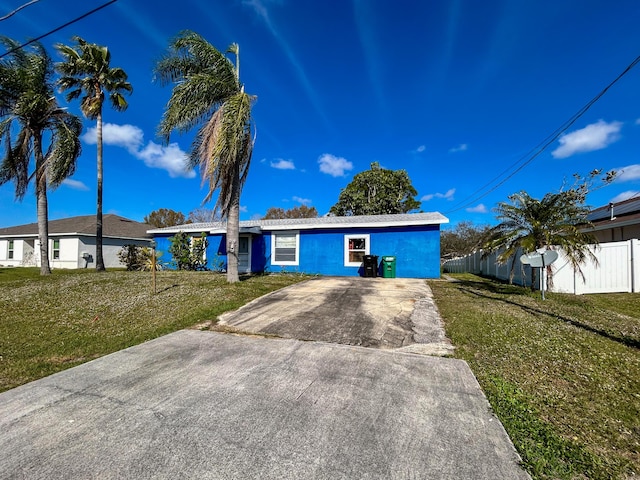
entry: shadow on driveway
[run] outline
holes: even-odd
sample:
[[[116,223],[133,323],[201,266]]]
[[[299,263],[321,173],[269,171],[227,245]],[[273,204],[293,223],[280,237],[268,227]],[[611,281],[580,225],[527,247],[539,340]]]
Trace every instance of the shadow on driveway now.
[[[397,279],[346,277],[322,277],[290,286],[259,298],[235,311],[219,316],[219,323],[246,332],[276,335],[282,337],[378,348],[399,348],[415,343],[412,315],[418,301],[432,295],[424,279]]]

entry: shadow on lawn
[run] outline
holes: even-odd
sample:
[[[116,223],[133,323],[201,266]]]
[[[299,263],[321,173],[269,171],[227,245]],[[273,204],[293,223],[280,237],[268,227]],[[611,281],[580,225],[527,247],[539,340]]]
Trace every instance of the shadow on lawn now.
[[[500,295],[527,295],[527,290],[523,287],[493,282],[459,280],[454,283],[459,284],[458,289],[462,292],[511,305],[518,307],[529,313],[551,317],[576,327],[632,348],[640,349],[640,340],[627,336],[619,336],[579,321],[575,319],[519,303],[515,301],[491,295],[489,293]]]

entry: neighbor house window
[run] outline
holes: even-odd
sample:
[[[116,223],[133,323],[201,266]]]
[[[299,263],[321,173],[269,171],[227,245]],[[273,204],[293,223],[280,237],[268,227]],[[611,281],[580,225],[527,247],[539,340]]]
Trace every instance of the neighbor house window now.
[[[10,259],[14,259],[14,240],[9,240],[8,243],[8,253],[7,258]]]
[[[51,257],[55,260],[60,259],[60,240],[58,239],[54,239],[53,242],[53,257]]]
[[[346,235],[344,238],[344,262],[345,266],[359,267],[362,263],[365,255],[369,255],[370,251],[370,238],[368,234],[360,234],[356,235]]]
[[[299,265],[299,232],[281,232],[279,233],[273,233],[272,236],[271,256],[273,265]]]

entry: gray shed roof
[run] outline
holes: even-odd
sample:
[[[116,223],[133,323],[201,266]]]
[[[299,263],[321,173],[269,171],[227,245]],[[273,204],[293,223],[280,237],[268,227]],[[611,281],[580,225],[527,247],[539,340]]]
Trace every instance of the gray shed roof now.
[[[152,226],[148,224],[134,221],[114,214],[103,215],[103,237],[122,238],[148,238],[151,236],[147,232]],[[56,220],[49,220],[49,236],[70,235],[96,236],[96,215],[85,215]],[[37,223],[28,224],[10,227],[0,228],[0,237],[13,237],[38,236],[38,227]]]
[[[331,216],[312,218],[265,220],[256,220],[240,221],[240,227],[241,233],[248,232],[257,233],[263,230],[293,230],[351,228],[372,228],[429,225],[437,225],[450,222],[447,218],[437,212],[429,212],[427,213],[401,214],[357,216]],[[200,232],[221,233],[226,232],[226,222],[206,222],[181,225],[149,230],[148,233],[153,234],[188,232]]]

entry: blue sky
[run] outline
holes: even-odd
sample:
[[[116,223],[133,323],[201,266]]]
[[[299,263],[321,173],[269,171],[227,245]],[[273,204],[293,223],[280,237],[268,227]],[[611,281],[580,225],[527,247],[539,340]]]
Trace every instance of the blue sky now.
[[[240,44],[241,78],[248,92],[258,96],[254,109],[257,136],[250,173],[241,198],[243,220],[262,216],[269,207],[314,206],[324,215],[354,175],[378,161],[384,168],[408,170],[424,211],[440,211],[455,224],[466,219],[479,224],[495,223],[492,207],[522,189],[537,197],[558,189],[576,173],[585,174],[596,168],[623,172],[613,185],[593,192],[587,201],[593,208],[640,192],[640,67],[633,68],[552,144],[515,174],[514,169],[531,159],[531,152],[591,100],[640,55],[640,1],[406,0],[200,0],[164,1],[120,0],[41,40],[56,61],[60,59],[52,45],[70,42],[73,35],[110,47],[113,65],[125,69],[134,88],[126,113],[105,109],[105,168],[104,211],[139,220],[154,209],[169,208],[187,213],[199,207],[206,193],[197,172],[182,168],[193,135],[172,136],[170,145],[162,145],[155,132],[171,89],[152,83],[152,66],[166,49],[169,39],[185,28],[196,31],[222,51],[232,42]],[[95,123],[85,120],[83,147],[76,174],[49,195],[50,219],[95,213]],[[0,23],[0,33],[20,41],[40,36],[107,2],[103,0],[40,0]],[[13,183],[0,187],[0,227],[36,221],[35,197],[30,191],[21,203],[15,202]],[[28,1],[0,0],[0,17]],[[79,113],[77,101],[69,110]]]

